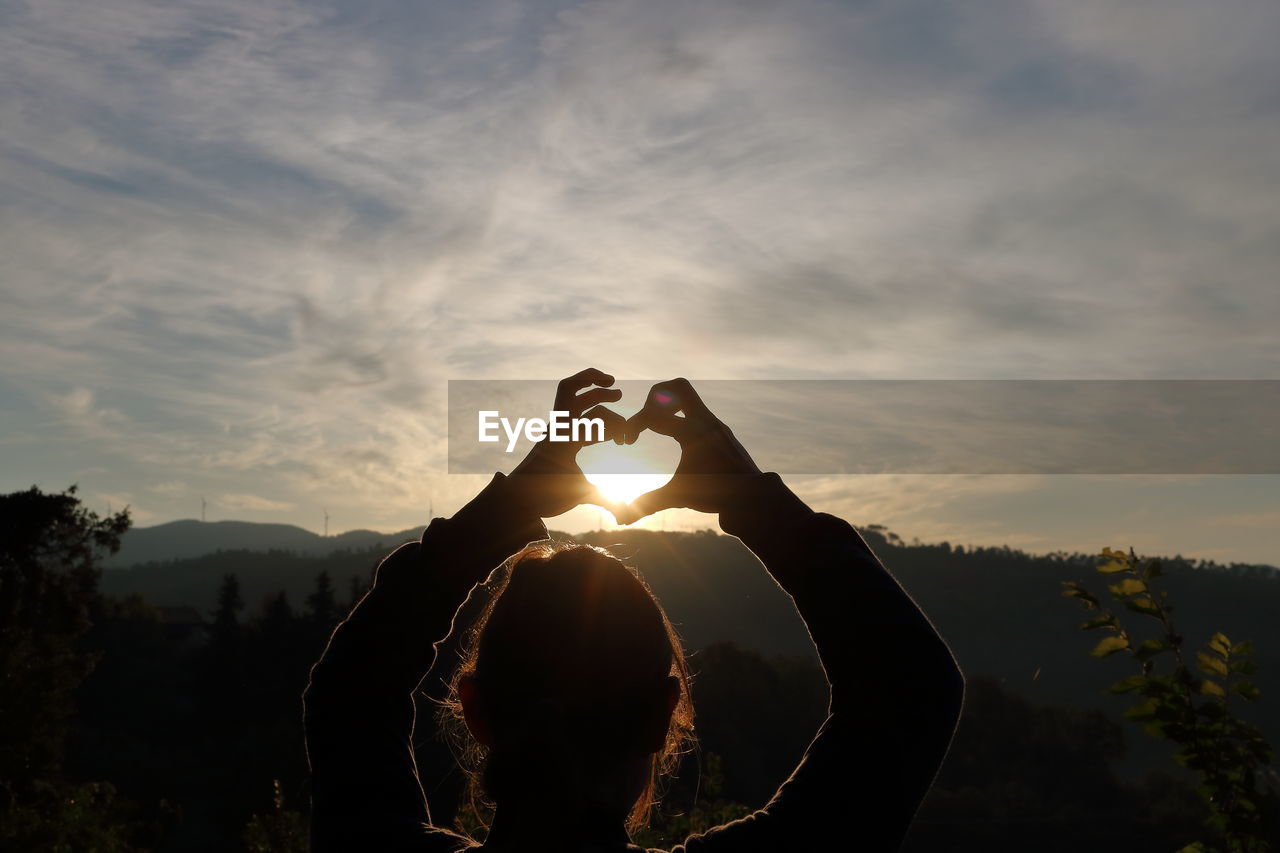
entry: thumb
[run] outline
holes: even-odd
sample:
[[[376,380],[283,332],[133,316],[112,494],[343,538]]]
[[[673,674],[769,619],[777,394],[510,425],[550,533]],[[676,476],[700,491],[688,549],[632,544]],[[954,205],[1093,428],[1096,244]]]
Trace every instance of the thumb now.
[[[590,504],[610,511],[617,518],[620,510],[617,503],[603,494],[598,487],[593,484],[592,485],[588,479],[586,488],[580,500],[579,504]]]
[[[677,508],[683,506],[679,486],[673,480],[660,487],[639,496],[620,509],[626,518],[620,517],[618,522],[629,525],[647,516],[664,509]]]
[[[644,516],[633,516],[631,505],[607,497],[599,488],[592,484],[580,500],[580,504],[588,504],[596,506],[605,510],[612,514],[616,523],[624,525],[630,524]]]

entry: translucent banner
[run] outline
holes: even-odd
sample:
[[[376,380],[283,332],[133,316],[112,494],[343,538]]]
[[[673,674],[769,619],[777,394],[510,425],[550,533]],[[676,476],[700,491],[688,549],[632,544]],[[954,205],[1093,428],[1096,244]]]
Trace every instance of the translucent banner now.
[[[730,428],[764,470],[792,474],[1280,474],[1280,443],[1275,440],[1280,411],[1280,380],[691,380],[703,401]],[[522,419],[548,419],[556,389],[555,380],[451,380],[448,391],[448,472],[469,474],[511,470],[532,445],[526,432],[502,429]],[[582,451],[583,469],[600,473],[670,473],[680,452],[671,438],[648,433],[633,446],[599,445]],[[629,380],[616,382],[624,397],[608,407],[624,417],[641,409],[653,380]],[[480,441],[486,416],[489,440]]]

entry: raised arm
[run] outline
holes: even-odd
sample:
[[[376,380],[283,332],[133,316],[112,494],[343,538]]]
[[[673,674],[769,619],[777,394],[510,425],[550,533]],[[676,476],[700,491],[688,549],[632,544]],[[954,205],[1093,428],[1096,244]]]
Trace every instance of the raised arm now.
[[[811,510],[774,475],[761,473],[727,428],[710,414],[686,381],[657,385],[650,397],[664,400],[636,418],[629,436],[641,425],[674,435],[682,446],[682,461],[669,485],[637,500],[637,514],[679,505],[719,513],[722,529],[740,538],[763,562],[771,575],[792,598],[814,642],[831,689],[828,716],[797,768],[765,807],[740,820],[688,839],[678,850],[694,853],[833,849],[832,840],[859,851],[893,851],[899,847],[949,745],[960,710],[964,682],[950,652],[929,621],[847,521]],[[686,417],[674,418],[677,407]]]
[[[529,542],[547,537],[541,518],[557,515],[595,494],[573,461],[580,444],[543,442],[507,477],[497,474],[487,487],[451,519],[434,519],[419,541],[402,545],[379,565],[373,587],[332,635],[304,694],[304,721],[312,791],[311,850],[315,853],[343,851],[437,851],[457,849],[465,840],[442,829],[434,829],[413,753],[415,713],[412,695],[433,664],[436,644],[449,634],[454,615],[475,586],[508,557]],[[577,414],[601,401],[617,399],[618,392],[601,388],[575,393],[592,384],[612,385],[612,377],[590,369],[560,383],[555,408]],[[622,418],[598,407],[587,414],[606,419],[606,437],[614,434]]]
[[[333,634],[323,656],[313,668],[304,697],[304,719],[312,792],[311,850],[315,853],[364,850],[394,851],[432,849],[424,844],[424,826],[431,822],[413,754],[414,705],[411,695],[434,661],[434,644],[449,633],[453,616],[471,589],[512,553],[547,534],[540,520],[523,507],[510,483],[499,473],[477,497],[451,519],[434,519],[419,541],[403,545],[380,563],[373,587]]]

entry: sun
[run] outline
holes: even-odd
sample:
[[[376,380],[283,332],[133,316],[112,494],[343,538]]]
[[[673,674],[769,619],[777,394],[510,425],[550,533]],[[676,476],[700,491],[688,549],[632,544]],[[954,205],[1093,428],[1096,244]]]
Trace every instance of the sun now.
[[[644,433],[634,444],[618,446],[609,441],[583,448],[579,453],[577,460],[588,481],[595,486],[606,500],[625,504],[646,493],[662,486],[670,480],[679,460],[679,447],[672,441],[655,441],[651,433]]]
[[[606,499],[622,503],[629,503],[637,497],[663,485],[670,479],[670,475],[656,474],[620,474],[586,473],[586,479],[595,485]]]

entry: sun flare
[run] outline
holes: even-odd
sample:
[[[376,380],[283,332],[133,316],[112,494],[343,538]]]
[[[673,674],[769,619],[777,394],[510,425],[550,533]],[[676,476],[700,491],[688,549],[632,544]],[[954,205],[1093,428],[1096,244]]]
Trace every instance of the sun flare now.
[[[670,475],[656,474],[618,474],[586,473],[587,479],[598,488],[606,499],[623,503],[629,503],[637,497],[661,486],[670,479]]]

